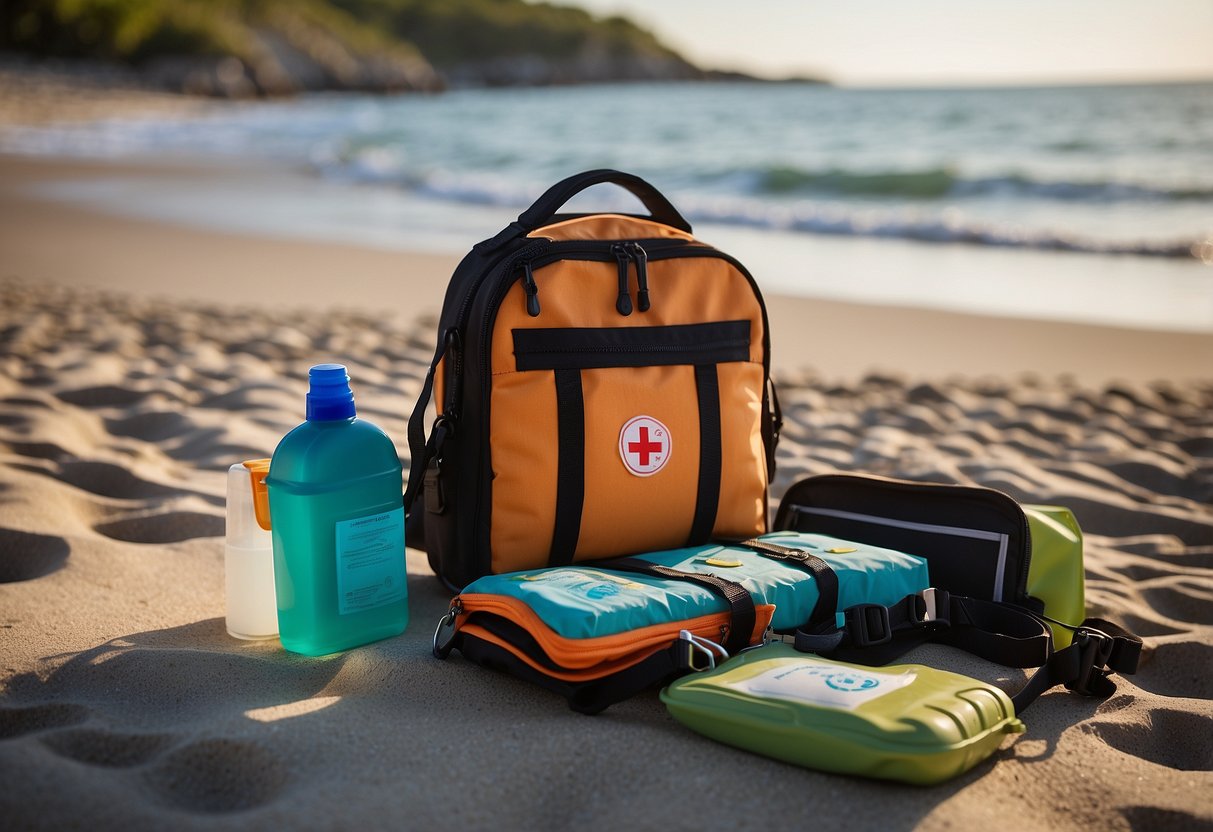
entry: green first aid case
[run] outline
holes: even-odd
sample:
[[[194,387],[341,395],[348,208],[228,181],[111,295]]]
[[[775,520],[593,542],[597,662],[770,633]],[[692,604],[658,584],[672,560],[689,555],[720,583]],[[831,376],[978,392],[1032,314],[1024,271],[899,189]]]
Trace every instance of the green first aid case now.
[[[760,754],[815,769],[925,785],[941,782],[967,771],[997,750],[1006,735],[1024,731],[1009,697],[998,688],[975,679],[920,665],[897,665],[877,669],[823,659],[778,643],[743,653],[714,670],[681,678],[662,691],[661,697],[673,716],[688,727],[713,739]]]

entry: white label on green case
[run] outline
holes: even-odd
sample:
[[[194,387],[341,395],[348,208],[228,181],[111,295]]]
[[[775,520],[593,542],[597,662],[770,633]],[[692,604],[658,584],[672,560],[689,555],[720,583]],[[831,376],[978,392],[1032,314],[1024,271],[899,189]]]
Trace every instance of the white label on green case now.
[[[913,673],[887,674],[816,662],[800,663],[788,662],[749,678],[735,681],[722,681],[721,684],[756,696],[806,702],[811,704],[849,710],[911,684],[917,676]]]
[[[336,523],[336,570],[339,613],[343,615],[368,610],[403,600],[407,593],[404,545],[404,512],[402,507],[392,511],[375,514]]]

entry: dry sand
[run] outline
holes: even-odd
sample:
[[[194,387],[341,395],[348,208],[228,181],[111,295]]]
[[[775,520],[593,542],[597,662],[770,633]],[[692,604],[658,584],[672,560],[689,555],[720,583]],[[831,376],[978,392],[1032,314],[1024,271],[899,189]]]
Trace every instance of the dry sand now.
[[[82,168],[5,161],[0,168],[0,699],[0,815],[6,828],[421,828],[842,828],[1210,829],[1213,821],[1213,339],[771,299],[779,382],[787,421],[774,497],[802,475],[839,470],[995,486],[1021,499],[1070,505],[1088,532],[1087,569],[1089,612],[1121,620],[1146,638],[1141,670],[1104,703],[1054,690],[1026,712],[1027,732],[963,778],[928,790],[818,774],[717,745],[680,727],[649,692],[589,719],[550,694],[462,661],[432,659],[428,640],[449,599],[417,553],[409,551],[410,625],[404,636],[321,660],[289,655],[274,642],[246,643],[228,637],[223,624],[223,472],[231,461],[267,454],[301,415],[307,365],[333,357],[350,364],[361,413],[388,430],[404,453],[405,422],[432,344],[432,318],[452,261],[316,244],[234,237],[103,217],[22,197],[18,186],[36,177],[81,174]],[[1015,684],[1015,674],[930,647],[911,657]],[[868,334],[852,349],[838,349],[838,340],[858,330]],[[344,275],[338,294],[323,287],[338,265]],[[838,330],[804,327],[807,314]],[[957,327],[984,337],[957,340]]]

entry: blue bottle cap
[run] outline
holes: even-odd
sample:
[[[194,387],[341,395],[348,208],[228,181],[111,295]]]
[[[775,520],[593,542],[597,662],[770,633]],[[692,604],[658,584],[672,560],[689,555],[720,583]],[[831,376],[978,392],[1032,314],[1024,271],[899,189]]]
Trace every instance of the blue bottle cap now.
[[[309,372],[310,388],[306,398],[306,417],[307,421],[342,420],[354,417],[356,413],[354,399],[349,383],[349,377],[345,366],[338,364],[320,364],[312,367]]]

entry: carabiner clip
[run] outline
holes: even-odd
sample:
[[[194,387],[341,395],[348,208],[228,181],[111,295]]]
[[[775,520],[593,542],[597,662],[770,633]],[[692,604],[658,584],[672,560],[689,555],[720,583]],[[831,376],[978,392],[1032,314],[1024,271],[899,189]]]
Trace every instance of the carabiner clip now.
[[[719,644],[708,639],[697,636],[688,630],[682,629],[679,634],[679,640],[687,643],[687,666],[692,670],[697,672],[715,669],[717,656],[723,661],[729,658],[727,650]],[[707,666],[696,666],[695,657],[697,653],[703,654],[707,660]]]
[[[454,638],[458,631],[455,626],[456,618],[462,611],[462,606],[457,598],[447,612],[440,620],[435,630],[432,642],[432,653],[436,658],[445,659],[451,651]]]

